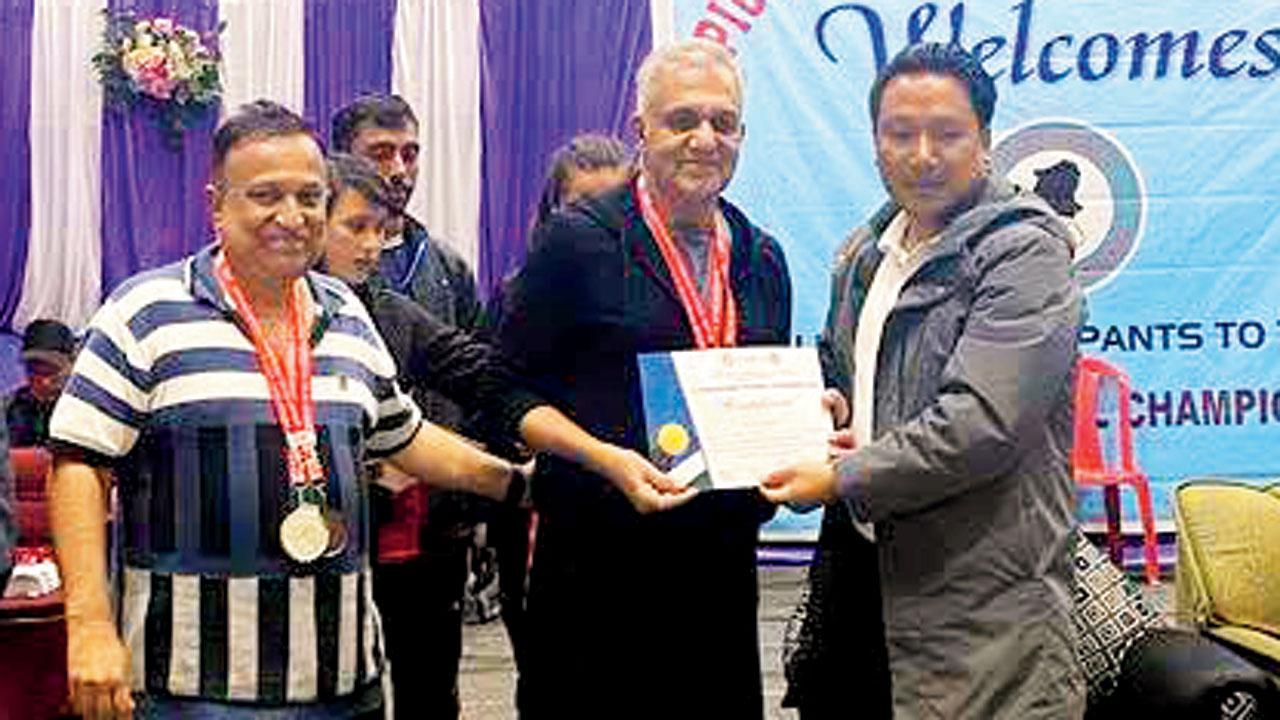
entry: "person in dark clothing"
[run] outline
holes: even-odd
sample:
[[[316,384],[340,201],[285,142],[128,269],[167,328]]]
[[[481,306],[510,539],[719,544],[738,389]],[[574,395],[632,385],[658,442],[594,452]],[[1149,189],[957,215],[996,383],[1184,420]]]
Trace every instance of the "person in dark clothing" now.
[[[583,133],[575,136],[551,153],[546,177],[534,220],[534,227],[546,222],[554,212],[584,198],[597,196],[625,183],[629,177],[631,159],[628,149],[622,141],[614,137],[592,133]]]
[[[421,587],[431,587],[433,613],[401,615],[398,607],[388,605],[383,620],[390,626],[415,625],[435,639],[410,656],[392,657],[393,673],[419,678],[412,683],[403,683],[396,713],[400,718],[454,717],[458,714],[456,684],[460,647],[463,598],[474,527],[484,506],[474,497],[412,485],[393,498],[375,487],[374,523],[384,537],[374,561],[375,579],[386,595],[412,595]],[[334,151],[363,157],[373,164],[387,185],[388,216],[378,261],[381,283],[420,304],[440,321],[467,331],[477,331],[483,316],[472,270],[460,255],[406,212],[417,182],[420,151],[418,119],[409,104],[397,95],[371,94],[357,98],[333,114],[331,125],[331,146]],[[441,393],[419,388],[412,393],[428,420],[465,434],[467,419],[459,406]]]
[[[575,136],[551,154],[546,177],[531,227],[530,240],[534,237],[532,230],[549,220],[551,214],[582,199],[603,194],[625,183],[630,173],[631,157],[627,146],[618,138],[592,133],[583,133]],[[496,553],[502,618],[512,645],[517,672],[522,672],[524,666],[525,600],[531,539],[536,527],[536,513],[530,509],[504,505],[487,516],[487,540]],[[486,309],[486,331],[491,335],[500,322],[508,286],[516,279],[514,271],[494,292]],[[491,452],[511,460],[527,457],[528,448],[502,447],[500,443],[489,448]]]
[[[791,311],[790,281],[781,246],[720,195],[732,175],[743,134],[741,75],[734,57],[714,42],[691,40],[652,53],[639,71],[636,124],[641,145],[637,172],[627,185],[556,212],[536,230],[528,260],[512,285],[498,333],[503,355],[533,388],[592,432],[626,448],[647,448],[636,355],[645,352],[788,342]],[[599,475],[554,459],[538,465],[533,491],[539,522],[528,597],[527,669],[521,680],[521,717],[760,718],[763,710],[757,625],[756,542],[759,524],[771,511],[754,490],[705,492],[670,513],[644,515]],[[671,280],[680,267],[720,292],[682,295]],[[689,315],[715,320],[694,323]]]
[[[26,367],[28,383],[14,392],[7,402],[6,418],[11,446],[18,447],[47,444],[49,419],[75,357],[77,344],[74,334],[68,326],[56,320],[40,319],[31,322],[23,333],[22,358]]]
[[[468,333],[438,319],[410,299],[386,287],[376,273],[380,236],[390,211],[385,206],[384,185],[368,162],[346,154],[331,157],[328,229],[322,268],[349,283],[365,303],[399,368],[399,380],[405,388],[426,389],[442,393],[470,412],[479,413],[494,434],[517,439],[534,449],[550,453],[610,478],[636,505],[659,511],[688,498],[687,494],[672,493],[673,483],[636,452],[594,439],[552,406],[520,386],[496,358],[492,348]],[[421,654],[428,642],[442,643],[442,638],[422,636],[423,624],[394,624],[396,609],[388,614],[386,607],[421,606],[437,589],[420,580],[416,593],[384,593],[375,585],[375,599],[388,622],[386,635],[397,701],[404,683],[454,682],[454,676],[437,667],[426,667],[423,675],[407,675],[396,672],[394,657]]]

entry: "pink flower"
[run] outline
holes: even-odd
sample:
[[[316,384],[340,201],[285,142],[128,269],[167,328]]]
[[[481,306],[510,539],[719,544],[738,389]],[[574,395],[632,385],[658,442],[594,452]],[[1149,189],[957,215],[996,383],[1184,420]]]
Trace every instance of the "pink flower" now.
[[[164,50],[153,47],[136,49],[126,54],[123,61],[124,68],[142,92],[158,99],[169,99],[177,82],[172,76],[169,60]]]
[[[158,32],[167,35],[173,32],[174,27],[174,23],[172,19],[165,17],[160,17],[153,20],[152,27]]]
[[[168,65],[166,64],[150,68],[145,68],[140,75],[139,83],[145,93],[158,99],[165,100],[169,99],[178,82],[169,75]]]

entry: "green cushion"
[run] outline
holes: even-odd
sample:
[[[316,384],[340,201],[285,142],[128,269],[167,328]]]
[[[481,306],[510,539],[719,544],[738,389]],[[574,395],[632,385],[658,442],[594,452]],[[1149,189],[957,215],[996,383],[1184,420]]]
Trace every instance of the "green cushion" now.
[[[1276,668],[1280,668],[1280,637],[1238,626],[1222,626],[1207,629],[1208,634],[1229,644],[1272,660],[1271,668],[1274,673]]]
[[[1190,610],[1197,621],[1211,625],[1239,626],[1280,637],[1280,533],[1280,497],[1261,488],[1221,483],[1186,484],[1177,490],[1177,507],[1180,553],[1178,576],[1180,612]]]

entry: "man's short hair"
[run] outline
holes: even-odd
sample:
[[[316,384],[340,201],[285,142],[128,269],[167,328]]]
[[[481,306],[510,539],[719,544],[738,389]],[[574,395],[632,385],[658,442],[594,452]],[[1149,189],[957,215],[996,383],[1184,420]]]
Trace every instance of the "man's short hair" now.
[[[214,179],[221,179],[227,156],[232,148],[239,143],[248,139],[261,139],[302,134],[316,139],[314,128],[296,113],[284,106],[269,100],[260,99],[241,106],[223,121],[213,135],[213,155],[212,166]]]
[[[583,133],[573,137],[569,142],[559,147],[552,153],[545,181],[538,205],[535,225],[544,222],[562,203],[566,183],[573,172],[590,171],[627,167],[630,163],[629,151],[623,141],[611,136],[592,133]]]
[[[884,89],[891,80],[901,75],[919,73],[950,76],[959,81],[967,90],[972,108],[983,131],[988,133],[994,112],[997,94],[994,82],[973,55],[954,43],[947,44],[932,42],[913,44],[904,49],[880,70],[871,88],[869,99],[869,107],[872,123],[876,128]]]
[[[390,94],[369,94],[360,97],[338,110],[331,119],[330,142],[332,150],[344,153],[350,153],[355,138],[359,131],[367,126],[390,130],[400,130],[412,125],[415,129],[419,126],[417,118],[409,104],[400,95]]]
[[[392,206],[389,199],[387,183],[379,174],[375,165],[365,158],[345,153],[333,153],[327,158],[329,190],[326,209],[327,214],[332,212],[340,196],[344,191],[351,190],[359,193],[368,203],[389,212]]]
[[[728,70],[734,78],[738,105],[742,106],[745,89],[745,78],[741,67],[734,55],[721,44],[701,38],[692,38],[667,45],[653,51],[643,60],[636,77],[636,114],[643,116],[651,109],[655,92],[654,82],[659,71],[669,66],[684,62],[700,65],[718,65]]]

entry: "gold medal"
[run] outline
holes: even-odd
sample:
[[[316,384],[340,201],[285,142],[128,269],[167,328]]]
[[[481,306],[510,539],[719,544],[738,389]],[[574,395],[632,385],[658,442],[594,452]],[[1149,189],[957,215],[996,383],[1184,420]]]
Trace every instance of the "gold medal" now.
[[[281,522],[279,533],[282,549],[293,560],[300,563],[309,563],[321,557],[328,549],[331,541],[330,530],[319,505],[307,502],[301,502]]]

